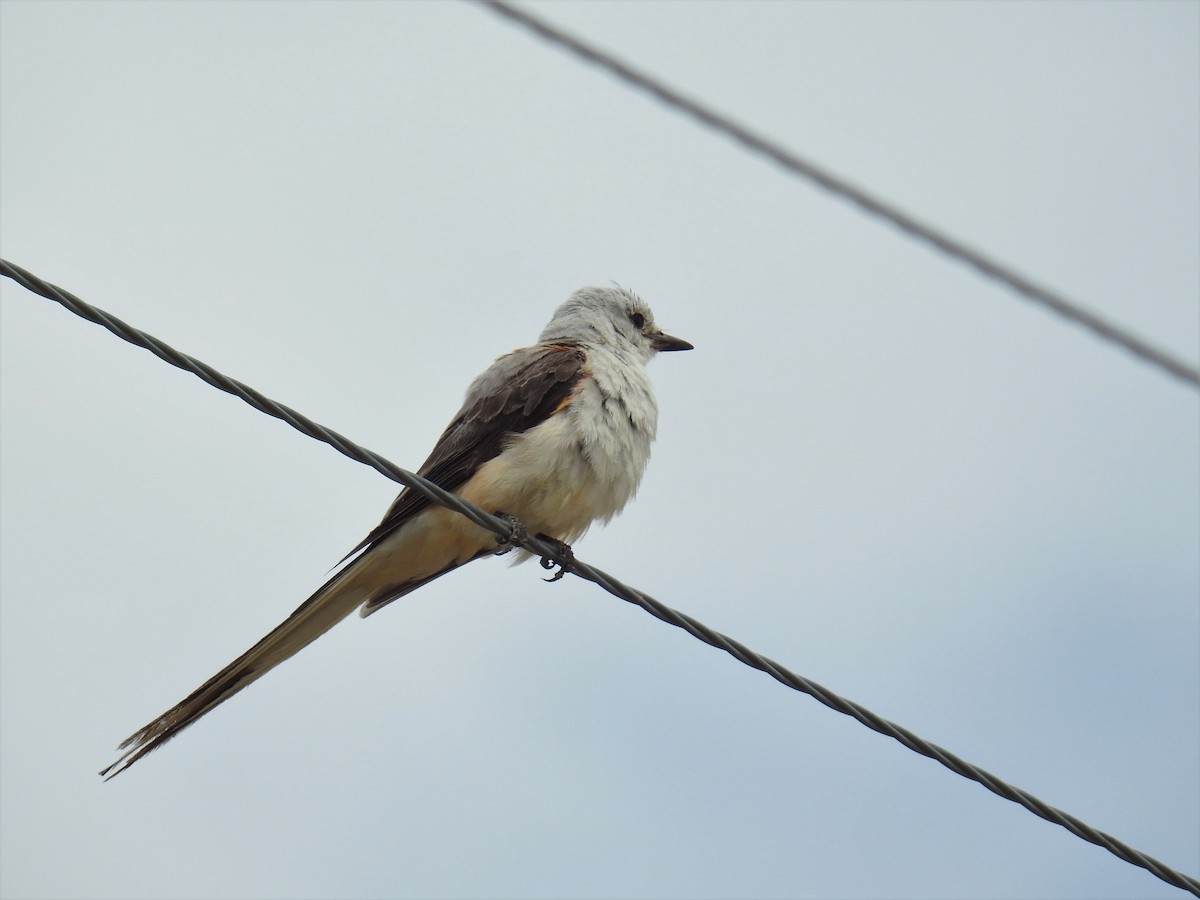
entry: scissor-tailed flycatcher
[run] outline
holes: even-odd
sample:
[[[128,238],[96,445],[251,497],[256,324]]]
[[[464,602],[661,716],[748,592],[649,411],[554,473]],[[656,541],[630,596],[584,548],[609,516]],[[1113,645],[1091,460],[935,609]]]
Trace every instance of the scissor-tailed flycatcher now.
[[[644,365],[659,351],[692,350],[692,344],[661,332],[647,304],[625,288],[581,288],[557,309],[536,345],[500,356],[468,389],[463,405],[418,473],[487,510],[517,518],[529,532],[568,542],[577,540],[595,520],[609,521],[632,498],[644,473],[657,427],[657,405]],[[467,562],[498,552],[494,534],[406,488],[398,495],[381,522],[349,555],[355,557],[274,630],[179,703],[122,742],[123,755],[100,774],[111,778],[304,648],[358,608],[363,617]]]

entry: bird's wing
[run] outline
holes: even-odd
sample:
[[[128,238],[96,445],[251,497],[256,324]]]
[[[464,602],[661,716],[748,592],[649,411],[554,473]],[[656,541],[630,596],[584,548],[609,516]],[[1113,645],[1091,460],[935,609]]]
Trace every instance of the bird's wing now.
[[[580,345],[568,342],[555,342],[512,352],[500,358],[475,381],[468,393],[462,408],[444,432],[418,473],[448,491],[457,491],[483,465],[501,452],[511,436],[532,429],[562,408],[578,385],[587,375],[587,354]],[[380,522],[344,559],[349,558],[383,540],[432,502],[425,496],[406,487],[397,497]]]
[[[455,561],[433,574],[387,582],[386,590],[378,591],[378,573],[392,564],[372,557],[371,550],[429,505],[430,501],[408,488],[400,494],[382,521],[352,553],[365,552],[336,574],[266,636],[176,705],[121,743],[122,757],[100,773],[110,779],[311,643],[364,603],[374,610],[461,565]],[[450,491],[461,487],[478,468],[503,450],[506,438],[534,427],[565,405],[575,387],[586,375],[586,353],[579,346],[561,343],[520,350],[501,358],[473,383],[462,409],[440,439],[419,472]]]

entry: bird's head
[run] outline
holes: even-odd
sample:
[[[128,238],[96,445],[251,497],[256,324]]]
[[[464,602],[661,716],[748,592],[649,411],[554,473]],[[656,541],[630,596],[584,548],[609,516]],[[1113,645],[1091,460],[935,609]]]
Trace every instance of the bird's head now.
[[[665,333],[655,322],[653,313],[647,304],[632,291],[619,287],[585,287],[576,291],[556,311],[540,337],[540,341],[573,340],[610,347],[615,350],[631,350],[645,362],[659,351],[693,350],[693,344]]]

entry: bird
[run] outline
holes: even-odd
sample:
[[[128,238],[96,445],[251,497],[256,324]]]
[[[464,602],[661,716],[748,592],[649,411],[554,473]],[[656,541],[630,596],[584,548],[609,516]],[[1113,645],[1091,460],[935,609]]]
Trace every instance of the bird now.
[[[560,548],[559,559],[569,558],[570,548],[596,521],[609,522],[633,498],[643,477],[657,429],[658,409],[646,365],[658,352],[693,350],[691,343],[668,334],[657,325],[650,307],[633,291],[615,286],[580,288],[558,307],[534,345],[501,355],[469,385],[462,406],[417,472],[442,487],[513,523],[514,534],[533,533]],[[379,522],[343,559],[337,572],[277,627],[182,700],[119,744],[120,758],[99,772],[110,780],[326,633],[357,609],[363,618],[469,562],[512,549],[501,546],[493,533],[405,487]],[[515,563],[532,555],[517,548]]]

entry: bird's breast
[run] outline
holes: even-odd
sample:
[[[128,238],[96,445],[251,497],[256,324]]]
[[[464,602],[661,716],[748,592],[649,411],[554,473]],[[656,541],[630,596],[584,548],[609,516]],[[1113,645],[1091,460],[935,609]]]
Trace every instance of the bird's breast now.
[[[619,386],[594,375],[581,381],[567,403],[545,421],[523,433],[513,436],[500,454],[481,467],[463,495],[492,511],[509,513],[522,520],[531,534],[543,533],[568,542],[577,540],[595,520],[606,521],[620,511],[635,494],[648,461],[658,418],[648,380],[627,376]]]

